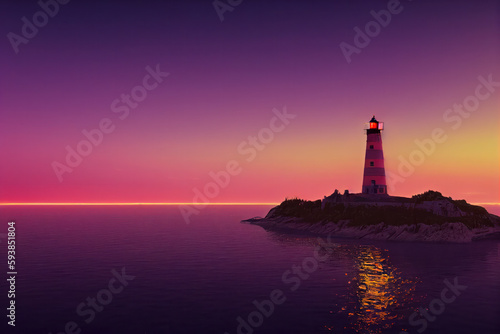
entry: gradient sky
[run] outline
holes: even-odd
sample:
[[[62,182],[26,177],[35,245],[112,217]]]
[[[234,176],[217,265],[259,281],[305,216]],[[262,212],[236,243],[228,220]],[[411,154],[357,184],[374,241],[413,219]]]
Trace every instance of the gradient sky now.
[[[456,129],[442,118],[446,110],[475,93],[479,76],[500,81],[500,1],[401,1],[402,11],[348,63],[339,46],[342,41],[353,45],[354,29],[374,20],[369,11],[386,9],[389,1],[245,1],[224,14],[222,23],[210,1],[72,1],[59,7],[59,12],[15,53],[6,35],[10,32],[21,34],[23,15],[30,20],[40,8],[36,1],[2,1],[0,11],[3,40],[0,46],[0,202],[192,202],[195,188],[202,190],[211,179],[208,172],[224,170],[228,161],[237,160],[242,169],[210,202],[279,202],[286,197],[321,198],[337,189],[361,192],[365,143],[364,125],[374,113],[386,125],[383,136],[386,169],[397,175],[401,157],[407,159],[418,148],[414,141],[430,138],[433,130],[442,127],[447,137],[404,182],[396,182],[390,194],[408,196],[434,188],[446,195],[474,202],[499,202],[500,86]],[[116,128],[60,182],[51,166],[54,161],[65,163],[67,145],[74,147],[84,138],[81,131],[95,129],[103,118],[111,119]],[[154,68],[158,63],[162,71],[170,73],[123,121],[111,110],[110,103],[143,82],[147,66]],[[269,125],[275,108],[281,111],[284,107],[296,117],[251,161],[237,151],[240,144]]]

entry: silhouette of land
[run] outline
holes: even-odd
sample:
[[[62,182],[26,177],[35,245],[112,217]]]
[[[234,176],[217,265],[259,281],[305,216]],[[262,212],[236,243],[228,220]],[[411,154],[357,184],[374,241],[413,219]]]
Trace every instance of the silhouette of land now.
[[[287,199],[269,211],[265,218],[254,218],[243,221],[261,226],[267,229],[306,231],[323,234],[330,233],[337,236],[373,239],[419,241],[440,241],[465,242],[490,237],[500,237],[500,217],[489,213],[485,208],[467,203],[465,200],[454,200],[435,191],[428,191],[422,194],[415,195],[410,198],[385,195],[353,194],[346,193],[342,194],[337,191],[322,200],[310,201],[299,199]]]

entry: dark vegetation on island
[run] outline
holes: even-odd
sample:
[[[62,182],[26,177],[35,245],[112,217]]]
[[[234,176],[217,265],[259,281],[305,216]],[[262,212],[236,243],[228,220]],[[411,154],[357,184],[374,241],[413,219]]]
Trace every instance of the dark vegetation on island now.
[[[343,198],[339,202],[325,201],[322,206],[322,200],[309,201],[296,198],[287,199],[269,212],[266,218],[287,217],[299,218],[305,223],[322,223],[337,222],[343,220],[348,220],[350,226],[375,225],[381,223],[398,226],[422,223],[429,225],[459,222],[465,224],[469,229],[481,227],[492,227],[500,222],[500,218],[487,212],[485,208],[467,203],[465,200],[454,200],[449,197],[445,197],[439,192],[430,190],[422,194],[415,195],[410,198],[390,196],[376,197],[369,198],[360,194],[350,194],[347,200]],[[443,211],[428,210],[433,204],[437,205]],[[347,195],[339,195],[344,198]]]

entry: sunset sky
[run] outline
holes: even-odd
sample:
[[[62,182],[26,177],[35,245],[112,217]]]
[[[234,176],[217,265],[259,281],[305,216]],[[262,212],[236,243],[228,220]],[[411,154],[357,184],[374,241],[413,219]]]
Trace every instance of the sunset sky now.
[[[286,196],[316,199],[332,193],[335,189],[361,192],[366,135],[362,130],[373,114],[386,125],[383,135],[386,170],[397,177],[389,192],[393,195],[408,196],[431,189],[441,191],[444,195],[473,202],[500,202],[500,1],[402,1],[389,23],[348,61],[339,46],[343,41],[355,47],[355,26],[364,31],[367,23],[375,20],[370,11],[387,10],[393,1],[244,1],[223,14],[222,22],[211,1],[75,1],[60,6],[58,12],[16,51],[8,37],[9,32],[22,36],[23,16],[32,22],[34,14],[41,10],[36,1],[2,1],[0,11],[3,40],[0,46],[0,202],[192,202],[196,189],[202,191],[212,179],[209,173],[225,170],[231,160],[240,168],[210,202],[281,202]],[[97,129],[104,120],[108,131],[76,167],[57,176],[53,166],[66,165],[67,145],[76,151],[78,143],[87,139],[81,131]],[[419,148],[415,141],[431,140],[434,129],[442,129],[441,140],[428,154],[415,153]],[[133,91],[144,99],[132,108],[119,99]],[[424,156],[412,172],[400,174],[402,162]],[[260,134],[267,140],[251,153],[249,137]],[[448,111],[454,105],[478,102],[471,112]],[[166,74],[145,81],[150,90],[142,88],[145,76],[158,69]],[[284,123],[272,119],[285,109],[292,116]],[[281,131],[270,134],[270,123]],[[493,81],[487,88],[483,83]]]

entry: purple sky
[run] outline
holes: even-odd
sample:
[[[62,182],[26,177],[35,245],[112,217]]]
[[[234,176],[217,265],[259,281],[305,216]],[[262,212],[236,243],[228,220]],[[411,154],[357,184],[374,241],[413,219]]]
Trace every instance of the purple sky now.
[[[483,202],[499,202],[499,91],[495,91],[454,131],[443,119],[444,111],[474,93],[480,75],[500,81],[499,1],[402,1],[390,23],[348,63],[339,46],[342,41],[353,45],[354,29],[374,20],[369,11],[386,10],[389,1],[246,1],[226,12],[222,23],[211,1],[72,1],[59,7],[59,12],[15,53],[6,34],[21,34],[22,16],[30,20],[40,8],[36,1],[1,1],[0,10],[3,41],[1,45],[0,122],[0,202],[191,202],[194,188],[202,189],[210,180],[209,172],[223,169],[229,160],[237,160],[244,169],[212,202],[280,202],[286,195],[317,199],[337,188],[360,192],[364,149],[363,125],[373,114],[386,123],[384,142],[387,169],[397,171],[400,156],[407,157],[415,150],[414,140],[427,138],[437,126],[446,130],[448,138],[413,174],[398,184],[392,194],[409,195],[432,188],[454,197]],[[82,130],[96,128],[103,118],[111,119],[115,128],[71,173],[63,173],[61,183],[54,170],[53,161],[65,164],[66,146],[76,147],[83,138]],[[249,163],[236,151],[239,144],[269,125],[273,108],[284,108],[297,117]],[[161,70],[170,73],[123,121],[110,109],[111,102],[143,82],[147,66],[154,68],[158,63]]]

